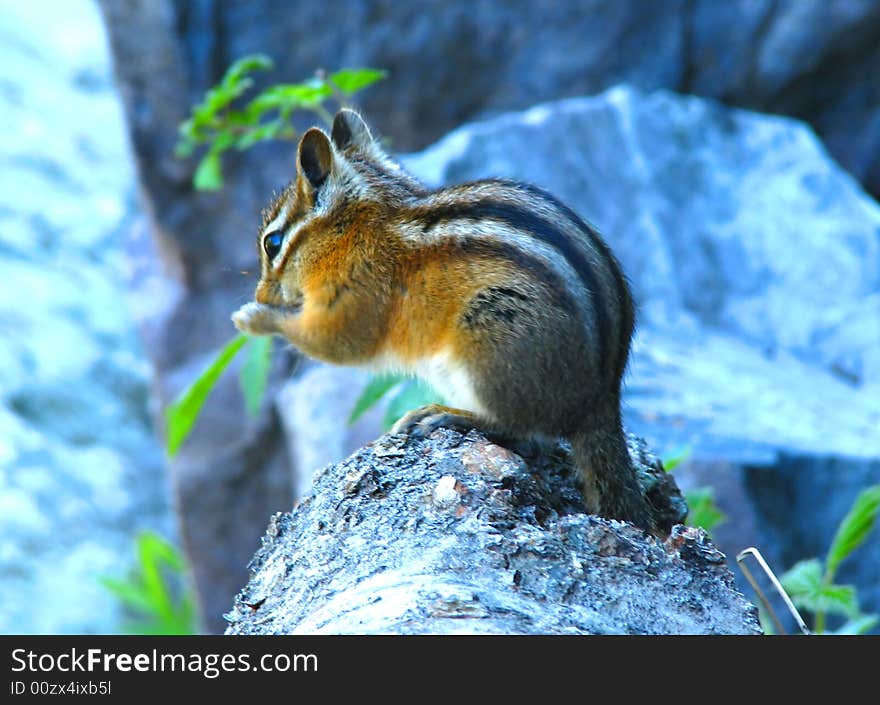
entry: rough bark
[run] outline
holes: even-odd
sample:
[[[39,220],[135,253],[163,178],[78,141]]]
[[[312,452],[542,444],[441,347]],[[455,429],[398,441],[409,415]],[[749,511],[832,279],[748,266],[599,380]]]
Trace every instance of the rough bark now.
[[[639,441],[631,437],[630,449],[645,488],[671,535],[663,542],[630,525],[584,514],[566,447],[507,450],[472,431],[466,435],[441,428],[423,440],[388,434],[317,475],[313,491],[291,512],[273,515],[261,548],[250,564],[251,578],[228,615],[228,634],[336,633],[578,633],[583,634],[760,633],[755,610],[734,587],[732,575],[703,530],[672,523],[683,519],[686,509],[675,483]]]

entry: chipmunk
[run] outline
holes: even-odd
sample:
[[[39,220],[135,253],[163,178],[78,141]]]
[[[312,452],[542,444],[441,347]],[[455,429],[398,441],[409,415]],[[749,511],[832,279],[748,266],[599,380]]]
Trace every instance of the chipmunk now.
[[[426,433],[441,425],[483,429],[508,438],[567,438],[583,482],[586,509],[656,532],[652,511],[641,490],[629,456],[621,422],[621,381],[627,362],[634,323],[634,303],[619,264],[599,234],[568,207],[536,186],[493,178],[430,191],[381,150],[364,121],[354,111],[342,110],[334,118],[330,137],[316,127],[304,132],[298,145],[296,177],[265,212],[258,239],[262,273],[254,299],[232,315],[237,328],[252,335],[281,335],[306,355],[331,363],[407,372],[428,382],[453,406],[430,405],[409,413],[392,430]]]

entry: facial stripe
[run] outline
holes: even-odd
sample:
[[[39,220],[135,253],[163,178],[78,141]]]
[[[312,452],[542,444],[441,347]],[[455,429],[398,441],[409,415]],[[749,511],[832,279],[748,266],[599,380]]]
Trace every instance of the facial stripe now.
[[[286,203],[280,210],[274,219],[264,226],[260,234],[261,240],[268,233],[281,229],[286,221],[290,209],[290,205]]]
[[[300,234],[308,224],[314,220],[314,217],[306,217],[299,220],[293,225],[288,227],[281,249],[271,264],[271,268],[277,271],[282,271],[286,265],[292,251],[297,243]]]

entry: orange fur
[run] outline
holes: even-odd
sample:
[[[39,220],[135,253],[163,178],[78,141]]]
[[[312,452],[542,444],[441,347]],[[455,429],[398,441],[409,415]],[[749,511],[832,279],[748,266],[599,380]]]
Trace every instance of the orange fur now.
[[[458,323],[464,308],[470,299],[481,289],[499,282],[510,276],[509,268],[498,262],[488,261],[485,257],[469,255],[458,250],[454,244],[447,242],[437,246],[413,248],[399,264],[403,292],[396,303],[387,332],[387,337],[380,348],[403,362],[412,364],[443,351],[451,352],[454,359],[464,359],[468,352],[467,346],[462,346]]]

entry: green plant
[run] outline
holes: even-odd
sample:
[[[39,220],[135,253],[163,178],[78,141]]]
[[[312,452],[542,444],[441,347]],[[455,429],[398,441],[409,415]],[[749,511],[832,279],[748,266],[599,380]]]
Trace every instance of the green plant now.
[[[865,633],[877,623],[879,615],[862,613],[859,605],[856,588],[851,585],[839,585],[834,582],[839,567],[865,540],[875,525],[880,509],[880,485],[874,485],[863,490],[839,525],[824,560],[816,558],[801,560],[781,576],[780,581],[796,606],[812,613],[814,618],[813,629],[814,633],[854,634]],[[830,614],[843,619],[843,624],[831,632],[827,628],[827,618]]]
[[[685,525],[703,527],[708,533],[717,526],[726,521],[727,517],[716,504],[714,489],[707,486],[694,488],[684,493],[688,508],[688,514]],[[690,447],[686,447],[664,457],[661,462],[667,472],[672,472],[691,455]]]
[[[185,561],[176,548],[156,533],[144,530],[136,537],[137,560],[136,565],[127,577],[121,579],[109,577],[100,577],[100,582],[121,604],[131,618],[123,626],[124,631],[135,634],[164,635],[197,633],[196,622],[195,600],[189,587]]]
[[[240,372],[239,380],[247,410],[253,417],[259,413],[267,383],[270,366],[272,338],[266,337],[251,337],[240,334],[227,343],[194,382],[182,392],[178,398],[166,408],[167,436],[167,452],[172,457],[176,454],[192,429],[208,396],[225,370],[242,348],[247,348],[247,356]]]
[[[271,85],[245,102],[243,98],[254,86],[253,74],[273,68],[273,61],[264,54],[244,56],[233,63],[225,73],[219,84],[210,89],[200,103],[193,107],[190,117],[179,126],[179,141],[175,148],[176,156],[183,158],[190,157],[201,146],[208,145],[194,173],[193,182],[197,190],[217,190],[223,187],[222,158],[225,151],[232,149],[242,151],[264,141],[297,139],[297,132],[292,123],[293,115],[299,111],[311,112],[330,126],[333,117],[325,104],[333,100],[340,106],[347,105],[355,93],[385,77],[385,71],[368,68],[342,69],[328,75],[321,71],[301,83]]]
[[[665,470],[671,473],[680,465],[689,458],[691,451],[690,447],[685,447],[664,456],[661,461]]]
[[[685,525],[701,527],[710,533],[714,528],[727,520],[727,516],[716,504],[714,491],[712,487],[705,486],[691,489],[685,493],[685,498],[688,505],[688,514]]]

